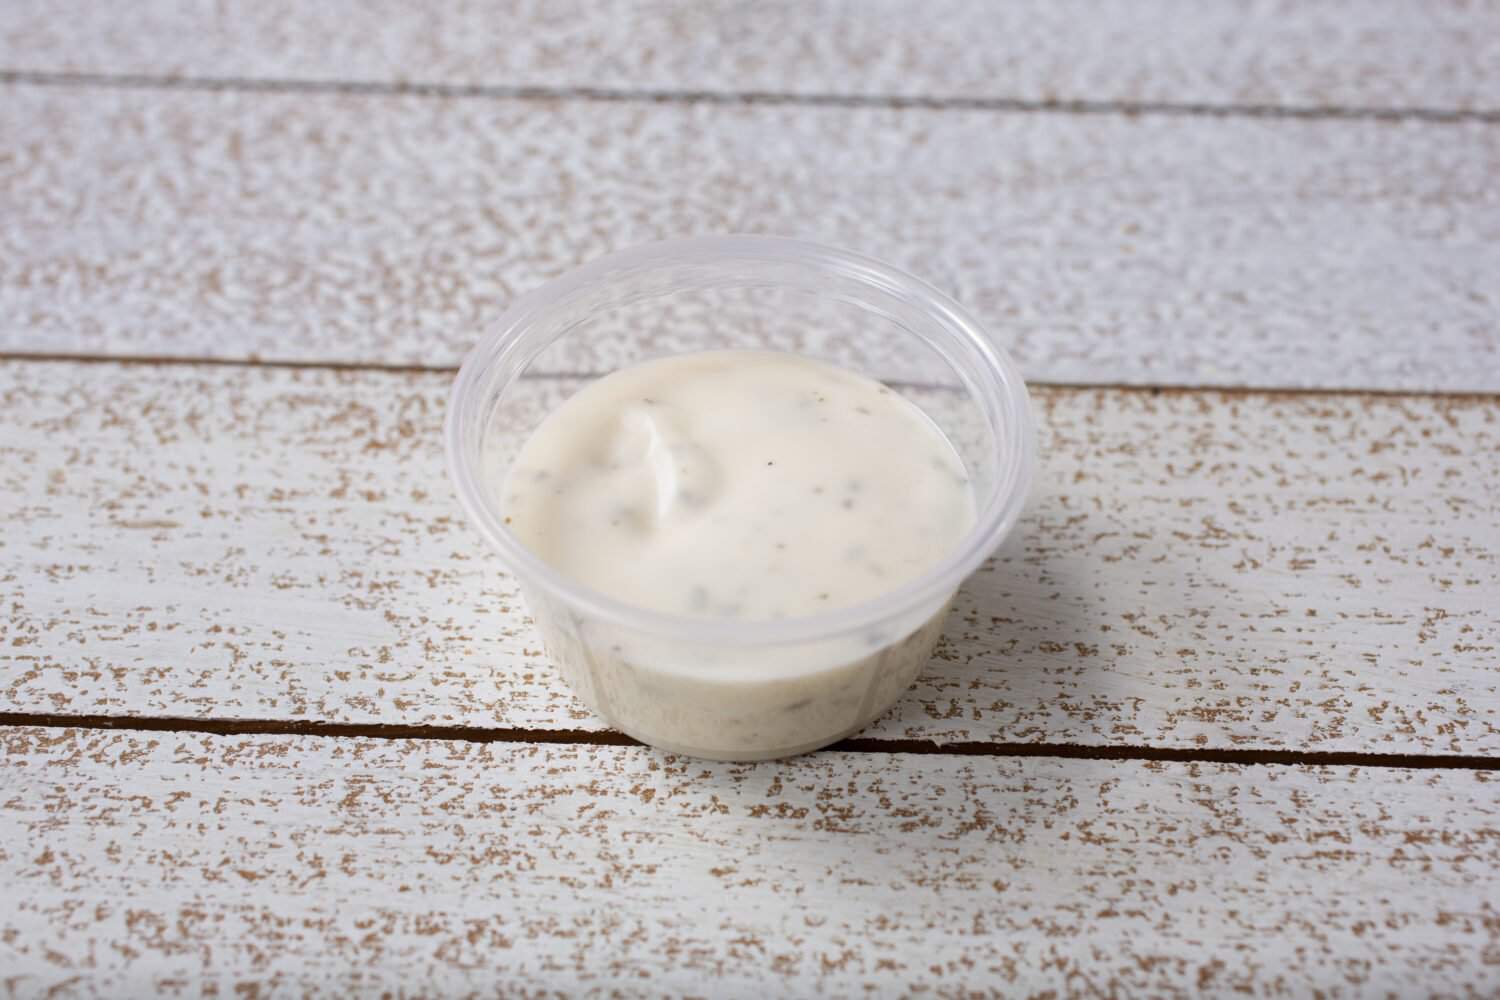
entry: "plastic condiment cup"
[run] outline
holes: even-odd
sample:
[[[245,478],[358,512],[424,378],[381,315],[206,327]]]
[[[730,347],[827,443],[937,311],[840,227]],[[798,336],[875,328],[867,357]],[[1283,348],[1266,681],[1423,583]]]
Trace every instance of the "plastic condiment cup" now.
[[[956,590],[1012,529],[1025,501],[1035,465],[1034,434],[1027,393],[1015,365],[965,309],[917,278],[868,257],[792,239],[725,235],[650,244],[593,261],[518,299],[465,359],[452,390],[445,431],[449,469],[461,503],[519,585],[550,657],[579,698],[612,727],[663,749],[709,758],[751,760],[788,756],[824,746],[866,726],[896,703],[930,657]],[[968,535],[929,571],[868,602],[820,614],[765,622],[682,617],[630,605],[565,577],[530,551],[505,527],[500,491],[510,460],[565,390],[616,368],[672,353],[725,348],[792,350],[876,377],[918,404],[946,434],[965,462],[975,491],[977,518]]]

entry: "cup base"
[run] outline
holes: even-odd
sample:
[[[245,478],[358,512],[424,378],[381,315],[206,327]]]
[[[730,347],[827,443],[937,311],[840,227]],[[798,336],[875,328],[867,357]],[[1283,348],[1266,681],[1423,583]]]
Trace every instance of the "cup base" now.
[[[652,739],[623,727],[621,731],[649,747],[663,752],[700,759],[729,762],[756,762],[786,759],[823,749],[867,728],[892,706],[883,706],[880,711],[870,717],[831,735],[809,742],[789,747],[770,750],[715,750],[678,745],[667,741]]]

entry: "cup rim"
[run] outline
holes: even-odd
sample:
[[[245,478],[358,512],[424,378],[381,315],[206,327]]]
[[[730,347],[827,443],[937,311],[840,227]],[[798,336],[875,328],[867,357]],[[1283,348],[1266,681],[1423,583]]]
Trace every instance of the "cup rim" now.
[[[739,646],[761,646],[813,641],[878,627],[919,607],[944,601],[988,557],[1013,527],[1026,501],[1035,471],[1035,431],[1027,391],[1016,363],[990,338],[976,318],[943,292],[903,270],[865,255],[799,239],[753,235],[687,237],[647,243],[591,260],[517,298],[466,355],[450,391],[444,430],[446,463],[461,506],[522,586],[537,586],[589,616],[638,631],[686,641]],[[919,576],[875,598],[836,610],[778,620],[746,621],[697,618],[648,609],[622,601],[568,577],[537,556],[503,524],[503,516],[486,501],[478,466],[465,457],[462,413],[470,399],[477,395],[486,372],[504,359],[527,329],[553,306],[621,270],[688,260],[699,264],[717,259],[796,263],[844,277],[902,297],[962,338],[983,362],[1000,390],[999,404],[1007,426],[1000,428],[1013,458],[976,514],[974,525],[945,558]],[[518,370],[499,390],[503,394],[522,373]]]

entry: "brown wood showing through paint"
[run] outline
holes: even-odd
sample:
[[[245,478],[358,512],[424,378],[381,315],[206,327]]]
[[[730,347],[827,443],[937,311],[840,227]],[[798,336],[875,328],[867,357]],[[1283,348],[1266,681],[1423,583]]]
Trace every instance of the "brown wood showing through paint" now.
[[[1500,996],[1500,616],[1500,322],[1493,275],[1500,272],[1500,10],[1489,4],[1050,2],[726,4],[631,0],[605,8],[541,1],[213,5],[14,0],[0,5],[0,745],[0,995],[17,996],[241,995],[926,996]],[[825,752],[759,765],[711,764],[663,754],[603,728],[557,681],[511,581],[456,509],[438,435],[453,366],[515,295],[591,256],[657,237],[732,230],[802,234],[892,259],[972,306],[1040,385],[1042,478],[1017,534],[967,583],[925,676],[885,719]],[[596,343],[549,368],[521,425],[621,358]],[[859,337],[825,336],[819,347],[895,378]]]
[[[1485,124],[1005,114],[994,111],[438,98],[377,94],[150,91],[10,85],[0,106],[0,129],[20,151],[0,163],[0,350],[438,366],[454,364],[517,295],[591,257],[657,238],[735,231],[802,236],[883,257],[955,295],[991,327],[1033,380],[1060,382],[1500,391],[1497,304],[1484,279],[1500,270],[1500,207],[1488,194],[1500,161],[1500,129]],[[553,367],[571,374],[612,370],[621,354],[588,342]],[[854,336],[832,353],[893,378]]]
[[[938,653],[913,691],[865,735],[873,739],[1401,754],[1495,754],[1500,743],[1496,621],[1488,595],[1500,587],[1494,538],[1500,399],[1041,390],[1043,475],[1018,532],[962,590]],[[599,729],[553,674],[512,582],[468,525],[449,492],[439,443],[447,374],[12,363],[0,367],[0,500],[6,543],[0,550],[5,710],[35,713],[528,729]],[[538,382],[533,420],[572,388],[568,380]]]
[[[1500,828],[1490,772],[822,753],[771,765],[712,765],[637,748],[38,730],[3,729],[0,876],[15,903],[0,914],[0,948],[10,988],[30,996],[56,986],[88,993],[381,993],[420,983],[423,992],[465,996],[496,984],[577,995],[837,995],[1003,991],[1073,997],[1145,994],[1492,995],[1500,986]]]
[[[921,6],[887,0],[742,5],[681,0],[628,0],[603,7],[571,0],[513,0],[496,4],[467,0],[420,8],[390,0],[333,0],[311,8],[286,0],[225,6],[146,0],[118,9],[77,0],[12,0],[0,9],[0,70],[128,75],[160,78],[233,77],[248,81],[340,82],[731,94],[772,92],[937,100],[1006,98],[1035,103],[1167,104],[1227,107],[1480,110],[1500,108],[1500,67],[1494,55],[1500,15],[1492,4],[1444,0],[1413,4],[1262,2],[1197,4],[1188,13],[1170,0],[1019,0],[1002,4],[970,0],[942,0]]]

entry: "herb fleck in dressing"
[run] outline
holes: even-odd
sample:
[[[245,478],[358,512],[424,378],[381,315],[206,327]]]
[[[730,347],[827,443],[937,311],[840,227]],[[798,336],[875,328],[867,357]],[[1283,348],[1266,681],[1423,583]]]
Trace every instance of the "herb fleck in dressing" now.
[[[933,567],[956,548],[975,520],[973,492],[960,459],[943,434],[914,404],[869,378],[799,356],[774,352],[718,351],[664,358],[613,373],[583,388],[547,418],[523,447],[504,484],[507,525],[525,544],[560,572],[614,598],[643,608],[692,617],[764,621],[828,612],[881,596]]]

